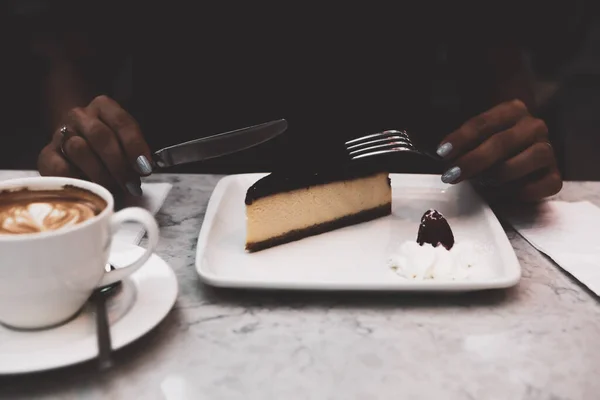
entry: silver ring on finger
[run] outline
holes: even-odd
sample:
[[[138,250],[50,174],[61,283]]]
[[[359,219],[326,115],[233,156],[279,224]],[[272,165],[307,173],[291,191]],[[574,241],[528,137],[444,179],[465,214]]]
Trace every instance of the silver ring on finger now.
[[[67,126],[63,125],[59,130],[60,134],[61,134],[60,149],[61,152],[63,157],[68,160],[68,158],[65,151],[64,146],[67,140],[71,137],[70,132]]]

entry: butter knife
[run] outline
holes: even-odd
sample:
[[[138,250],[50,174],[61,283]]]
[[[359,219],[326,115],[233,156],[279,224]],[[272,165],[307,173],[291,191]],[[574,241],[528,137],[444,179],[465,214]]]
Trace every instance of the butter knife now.
[[[162,168],[165,168],[187,163],[201,161],[210,159],[233,153],[250,148],[267,141],[281,134],[287,129],[288,125],[285,118],[265,123],[198,139],[167,147],[154,152],[153,157],[155,164]]]

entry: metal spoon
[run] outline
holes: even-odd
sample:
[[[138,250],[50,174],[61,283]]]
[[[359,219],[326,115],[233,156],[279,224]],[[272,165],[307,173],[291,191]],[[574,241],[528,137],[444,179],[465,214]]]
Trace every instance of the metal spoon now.
[[[121,281],[109,285],[101,287],[95,290],[91,297],[92,304],[93,302],[96,310],[96,322],[97,340],[99,352],[98,356],[99,368],[104,370],[112,366],[111,353],[112,349],[111,340],[110,328],[108,320],[106,305],[106,301],[110,296],[114,295],[121,286]],[[115,267],[107,263],[106,268],[107,272],[115,269]]]

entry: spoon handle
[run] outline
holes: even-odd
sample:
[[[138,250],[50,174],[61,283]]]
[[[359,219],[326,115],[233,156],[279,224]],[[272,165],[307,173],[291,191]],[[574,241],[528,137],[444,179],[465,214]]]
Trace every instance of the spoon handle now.
[[[111,353],[112,349],[110,332],[110,328],[108,322],[106,306],[106,301],[107,295],[104,293],[100,292],[95,295],[97,339],[99,352],[98,358],[99,368],[102,370],[112,367]]]

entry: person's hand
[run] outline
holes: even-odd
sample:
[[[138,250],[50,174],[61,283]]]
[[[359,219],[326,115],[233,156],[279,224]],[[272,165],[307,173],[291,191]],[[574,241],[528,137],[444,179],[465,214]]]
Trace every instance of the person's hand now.
[[[97,183],[113,191],[120,188],[134,195],[142,195],[140,175],[145,176],[152,173],[150,150],[135,119],[120,107],[118,103],[106,96],[98,96],[85,108],[74,108],[68,112],[63,126],[57,128],[50,143],[41,152],[38,159],[38,170],[42,176],[62,176],[86,179]]]
[[[437,153],[449,162],[449,167],[442,176],[444,183],[456,183],[472,178],[496,194],[516,200],[535,201],[558,193],[562,187],[562,181],[552,147],[548,140],[548,129],[543,121],[532,116],[523,102],[519,100],[513,100],[499,105],[469,120],[445,138],[437,149]]]

